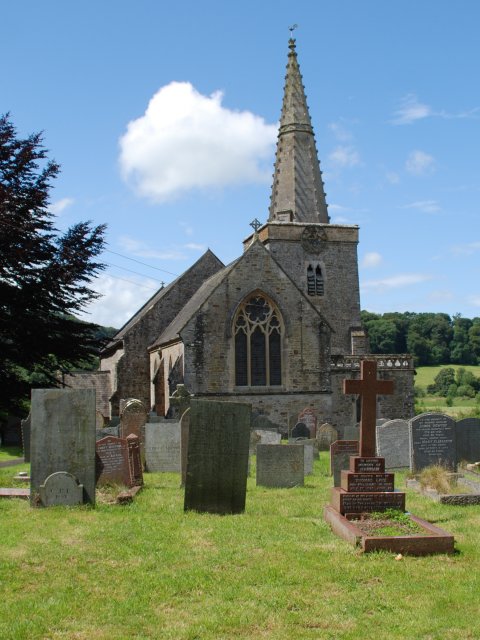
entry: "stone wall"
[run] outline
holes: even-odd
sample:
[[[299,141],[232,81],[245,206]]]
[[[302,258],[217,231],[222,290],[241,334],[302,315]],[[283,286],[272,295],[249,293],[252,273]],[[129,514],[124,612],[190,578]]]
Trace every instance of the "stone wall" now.
[[[73,371],[63,375],[62,380],[66,388],[77,389],[82,389],[95,388],[96,392],[96,411],[100,412],[105,418],[110,418],[110,397],[112,392],[110,371],[100,371]]]

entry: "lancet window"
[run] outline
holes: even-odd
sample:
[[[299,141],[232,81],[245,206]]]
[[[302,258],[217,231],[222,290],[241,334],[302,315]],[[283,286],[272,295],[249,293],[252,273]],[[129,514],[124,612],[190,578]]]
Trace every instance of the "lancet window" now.
[[[320,265],[314,265],[310,264],[307,269],[307,292],[309,296],[324,296],[324,279],[322,271]]]
[[[244,301],[237,312],[234,324],[235,352],[235,386],[271,386],[282,385],[282,347],[283,325],[279,311],[267,297],[258,293],[254,293]]]

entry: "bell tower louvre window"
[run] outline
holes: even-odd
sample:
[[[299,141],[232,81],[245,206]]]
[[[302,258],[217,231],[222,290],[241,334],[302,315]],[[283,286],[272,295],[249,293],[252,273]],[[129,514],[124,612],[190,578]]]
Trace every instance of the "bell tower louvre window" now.
[[[324,280],[322,270],[319,264],[314,267],[310,264],[307,269],[307,292],[309,296],[324,296]]]

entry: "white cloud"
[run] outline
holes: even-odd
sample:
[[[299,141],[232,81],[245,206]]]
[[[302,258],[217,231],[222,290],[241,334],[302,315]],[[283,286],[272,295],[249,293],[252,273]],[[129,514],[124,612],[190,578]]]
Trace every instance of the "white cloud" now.
[[[415,150],[410,153],[406,161],[406,170],[411,174],[419,176],[428,174],[434,172],[435,160],[432,156],[420,150]]]
[[[378,266],[382,263],[383,259],[379,253],[375,252],[370,252],[365,254],[362,263],[362,267],[367,268],[373,268]]]
[[[340,123],[329,123],[328,127],[339,141],[346,142],[350,141],[352,138],[352,134]]]
[[[189,82],[172,82],[159,90],[151,99],[144,115],[128,124],[127,130],[120,140],[120,167],[124,179],[133,185],[139,194],[157,202],[171,199],[191,189],[218,187],[236,184],[266,182],[271,179],[272,154],[278,131],[277,125],[267,124],[261,117],[246,111],[232,111],[222,106],[222,93],[218,91],[208,96],[201,95]]]
[[[441,210],[440,206],[438,205],[437,201],[433,200],[426,200],[424,201],[416,201],[412,203],[403,206],[402,208],[407,209],[416,209],[422,212],[429,213],[435,213]]]
[[[360,164],[360,158],[359,154],[353,146],[347,146],[339,145],[334,150],[329,156],[331,163],[335,166],[339,168],[343,168],[352,167]]]
[[[365,291],[375,291],[378,293],[385,292],[394,289],[418,284],[430,280],[431,276],[423,274],[401,274],[399,275],[377,280],[372,280],[363,282],[361,288]]]
[[[184,245],[183,246],[187,249],[188,249],[196,251],[206,251],[206,247],[204,244],[192,243],[188,243]]]
[[[429,300],[437,302],[446,302],[451,300],[455,297],[454,296],[452,292],[448,290],[438,290],[430,293],[428,297]]]
[[[105,326],[112,326],[119,329],[160,287],[160,283],[150,279],[141,279],[119,278],[107,274],[101,274],[94,282],[92,288],[103,296],[94,301],[86,308],[86,312],[80,315],[79,318]]]
[[[126,236],[121,236],[118,241],[122,249],[138,257],[159,259],[166,260],[181,260],[186,258],[186,255],[182,252],[175,249],[169,249],[160,251],[152,248],[146,244],[142,242]]]
[[[451,248],[451,252],[455,255],[471,255],[475,253],[480,250],[480,241],[476,241],[460,245],[456,245]]]
[[[49,206],[49,210],[52,214],[57,215],[61,214],[64,211],[74,203],[74,199],[67,197],[57,201],[53,203]]]
[[[387,181],[391,184],[398,184],[400,181],[400,175],[399,177],[398,173],[394,172],[390,171],[392,172],[387,172],[386,177]]]
[[[480,307],[480,295],[473,295],[468,298],[468,302],[472,305],[478,307]]]
[[[401,100],[401,106],[394,112],[394,116],[392,123],[397,125],[410,124],[416,121],[433,115],[433,112],[430,106],[419,102],[415,94],[409,94]]]

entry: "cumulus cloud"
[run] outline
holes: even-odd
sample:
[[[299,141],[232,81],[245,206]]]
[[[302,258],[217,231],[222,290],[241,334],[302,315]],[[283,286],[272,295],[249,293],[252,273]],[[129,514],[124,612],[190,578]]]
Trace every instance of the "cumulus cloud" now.
[[[399,288],[418,284],[430,280],[431,276],[423,274],[402,274],[377,280],[364,281],[361,288],[365,291],[373,291],[380,293]]]
[[[355,166],[360,164],[360,156],[357,150],[353,146],[349,146],[339,145],[334,150],[329,156],[330,161],[335,167],[340,168],[347,168]]]
[[[53,203],[49,206],[49,210],[52,214],[57,215],[61,214],[64,211],[74,203],[74,199],[67,197],[57,201]]]
[[[367,268],[373,268],[379,266],[383,260],[381,254],[374,252],[370,252],[365,254],[362,263],[362,267]]]
[[[268,182],[271,178],[272,154],[279,126],[268,124],[260,117],[248,111],[232,111],[222,105],[223,93],[218,91],[208,96],[201,95],[189,82],[172,82],[159,90],[151,99],[144,115],[128,124],[127,130],[120,140],[120,166],[123,178],[132,185],[140,195],[157,202],[166,201],[193,189],[216,188],[234,184]]]
[[[441,210],[440,206],[438,205],[437,201],[433,200],[426,200],[422,201],[416,201],[409,204],[403,206],[402,208],[409,209],[415,209],[425,213],[435,213]]]
[[[414,175],[420,176],[432,173],[434,171],[435,163],[434,157],[420,150],[415,150],[411,152],[407,158],[405,167],[408,172]]]

